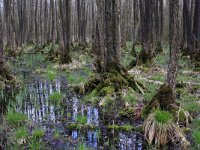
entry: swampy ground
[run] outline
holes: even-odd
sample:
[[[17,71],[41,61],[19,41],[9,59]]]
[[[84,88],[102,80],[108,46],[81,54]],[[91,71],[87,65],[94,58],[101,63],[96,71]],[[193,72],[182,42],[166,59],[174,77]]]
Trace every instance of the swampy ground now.
[[[48,60],[48,53],[50,49],[48,46],[38,53],[32,46],[27,46],[17,58],[7,58],[8,65],[13,74],[18,82],[18,85],[14,87],[1,84],[0,105],[0,149],[12,150],[17,149],[29,149],[33,150],[40,149],[67,149],[65,150],[76,149],[80,150],[89,149],[110,149],[133,150],[156,149],[155,145],[149,145],[143,135],[143,123],[142,110],[155,94],[157,90],[163,83],[166,77],[169,52],[169,48],[165,46],[164,51],[156,58],[151,66],[138,66],[128,71],[131,75],[134,75],[136,80],[141,82],[145,88],[142,92],[136,92],[131,90],[123,91],[123,100],[126,104],[122,110],[120,104],[112,105],[114,100],[109,101],[101,100],[100,96],[93,93],[88,94],[84,92],[84,85],[94,74],[94,65],[93,67],[94,58],[90,53],[90,47],[84,51],[72,51],[73,61],[70,65],[60,65],[56,60],[52,61]],[[180,61],[180,68],[177,80],[178,80],[176,97],[181,106],[191,114],[193,120],[188,122],[187,128],[185,120],[180,117],[183,121],[183,130],[191,144],[191,149],[198,149],[200,144],[200,73],[192,68],[188,58],[183,56]],[[127,48],[123,50],[123,65],[126,66],[136,57],[130,56],[131,48],[131,44],[127,43]],[[76,86],[83,87],[81,93],[74,92]],[[103,91],[108,94],[112,89],[108,88]],[[140,46],[138,46],[136,51],[140,52]]]

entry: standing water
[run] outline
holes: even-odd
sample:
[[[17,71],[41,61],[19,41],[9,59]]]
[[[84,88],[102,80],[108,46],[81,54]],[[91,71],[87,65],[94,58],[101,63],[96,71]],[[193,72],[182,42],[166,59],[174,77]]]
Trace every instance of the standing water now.
[[[129,133],[125,132],[120,132],[113,134],[108,132],[105,127],[102,121],[102,117],[101,112],[98,108],[83,103],[81,98],[79,95],[75,95],[72,91],[68,86],[68,82],[66,77],[58,77],[54,81],[50,81],[44,77],[30,75],[32,72],[23,72],[23,78],[24,84],[20,91],[16,94],[12,94],[12,96],[8,96],[8,94],[2,92],[1,97],[1,103],[0,107],[1,113],[4,111],[5,112],[7,107],[12,107],[16,111],[27,115],[30,122],[30,131],[34,127],[41,128],[45,130],[45,135],[43,139],[48,146],[52,149],[67,149],[65,150],[74,149],[88,148],[91,149],[109,149],[132,150],[142,150],[142,144],[143,140],[142,136],[133,132]],[[57,139],[54,138],[55,133],[59,133],[59,138]],[[2,115],[1,115],[0,119],[2,124]]]

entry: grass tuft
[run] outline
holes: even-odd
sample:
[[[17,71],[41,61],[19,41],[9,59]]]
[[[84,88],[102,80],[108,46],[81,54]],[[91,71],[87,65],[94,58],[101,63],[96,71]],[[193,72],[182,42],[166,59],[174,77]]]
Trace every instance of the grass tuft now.
[[[157,122],[162,123],[163,123],[163,124],[168,122],[168,121],[172,119],[172,114],[168,113],[170,112],[157,110],[155,112],[155,118]]]

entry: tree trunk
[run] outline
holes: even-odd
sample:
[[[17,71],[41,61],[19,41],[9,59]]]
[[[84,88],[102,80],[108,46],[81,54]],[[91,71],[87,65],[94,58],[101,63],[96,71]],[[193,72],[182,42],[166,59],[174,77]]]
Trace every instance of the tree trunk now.
[[[169,2],[170,18],[169,23],[170,31],[169,29],[170,39],[170,59],[167,76],[166,84],[172,88],[173,89],[174,89],[176,84],[176,80],[178,69],[178,64],[180,52],[180,48],[179,31],[179,12],[179,0],[170,0]]]
[[[119,8],[119,0],[106,0],[105,3],[105,30],[106,34],[105,39],[106,52],[105,57],[105,65],[106,71],[115,70],[121,67],[120,61],[121,59],[121,52],[120,47],[121,49],[120,40],[120,18],[119,13],[120,15]]]
[[[2,26],[3,28],[2,21],[2,16],[0,11],[0,67],[1,69],[4,62],[3,59],[3,29]],[[1,74],[0,73],[0,75],[1,75]]]
[[[68,63],[72,62],[70,55],[71,39],[71,0],[67,0],[63,2],[61,1],[63,0],[60,0],[60,11],[62,26],[62,30],[63,36],[62,34],[63,39],[63,43],[61,59],[61,63]]]

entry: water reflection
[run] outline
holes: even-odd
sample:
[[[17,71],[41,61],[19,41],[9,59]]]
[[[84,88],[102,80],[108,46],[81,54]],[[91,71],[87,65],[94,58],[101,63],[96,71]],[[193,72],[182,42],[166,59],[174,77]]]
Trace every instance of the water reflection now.
[[[141,136],[139,134],[133,133],[129,134],[131,133],[119,133],[119,148],[122,150],[142,150],[142,144],[143,140]]]
[[[90,130],[78,130],[68,131],[66,128],[66,124],[76,122],[78,116],[87,116],[87,124],[91,124],[97,127],[101,126],[100,125],[100,113],[98,108],[93,107],[89,105],[82,104],[79,98],[75,94],[74,96],[67,87],[67,83],[66,78],[61,78],[57,79],[53,82],[40,78],[34,78],[29,81],[19,93],[15,97],[16,101],[14,105],[17,111],[27,114],[28,118],[32,121],[39,126],[46,128],[48,134],[48,138],[51,139],[55,130],[57,130],[63,135],[71,138],[73,142],[69,145],[69,141],[61,142],[60,143],[51,147],[63,149],[73,149],[79,145],[76,143],[83,143],[86,147],[94,149],[99,149],[105,146],[101,141],[105,141],[103,136],[100,136],[100,130],[96,129],[92,131]],[[121,133],[114,139],[118,139],[118,149],[125,150],[142,150],[142,138],[136,134]],[[61,105],[56,106],[50,102],[49,97],[53,92],[59,92],[66,96],[63,97]],[[1,97],[4,101],[0,100],[0,110],[4,109],[5,104],[4,104],[8,97],[2,96]],[[108,140],[112,141],[114,138],[108,136]]]

